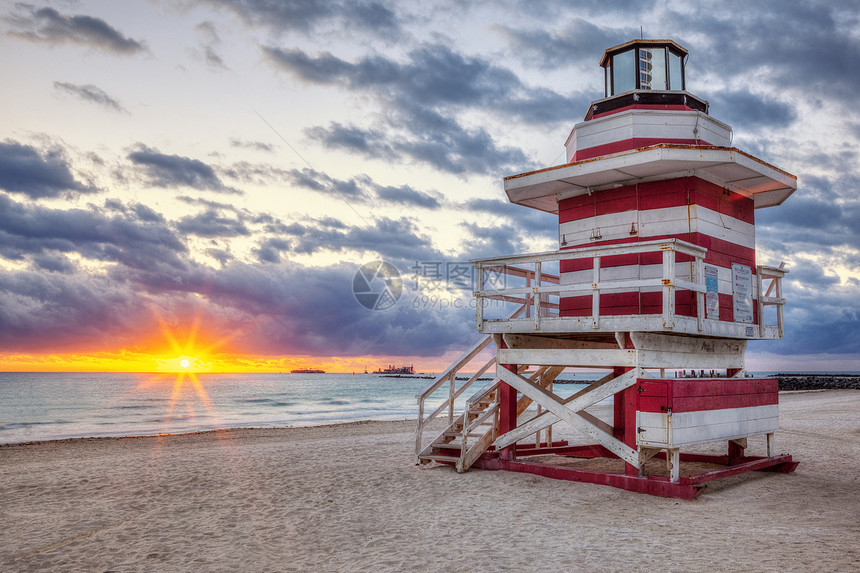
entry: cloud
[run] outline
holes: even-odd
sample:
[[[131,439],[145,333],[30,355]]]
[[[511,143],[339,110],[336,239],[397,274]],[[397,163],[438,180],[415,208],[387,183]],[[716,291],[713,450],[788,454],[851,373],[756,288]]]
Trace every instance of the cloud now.
[[[460,225],[468,235],[468,239],[463,242],[468,246],[463,258],[468,260],[517,254],[527,252],[526,246],[519,233],[512,233],[509,226],[488,226],[475,223],[465,222]]]
[[[262,262],[277,262],[281,258],[274,254],[285,252],[288,248],[291,253],[308,255],[326,251],[333,252],[356,252],[378,257],[394,262],[440,259],[442,255],[432,247],[432,238],[422,234],[411,220],[404,218],[397,219],[381,218],[374,219],[372,223],[362,227],[345,225],[340,221],[329,218],[287,224],[277,224],[269,227],[269,231],[284,243],[278,243],[269,238],[263,241],[257,253]]]
[[[230,145],[233,147],[248,149],[266,152],[272,152],[276,151],[277,147],[268,143],[256,141],[248,141],[235,138],[230,138]]]
[[[102,19],[83,15],[66,16],[49,7],[39,8],[18,4],[22,12],[7,18],[11,23],[19,28],[13,35],[35,42],[53,44],[72,43],[91,47],[119,55],[132,55],[147,50],[143,42],[125,36]]]
[[[368,91],[405,109],[408,101],[415,109],[439,109],[445,107],[484,107],[506,115],[512,113],[522,122],[558,122],[571,117],[570,99],[545,88],[530,88],[524,85],[512,71],[477,57],[467,57],[444,45],[436,44],[423,46],[410,51],[404,63],[376,55],[362,58],[352,63],[325,52],[314,57],[299,49],[286,49],[270,46],[263,46],[264,53],[274,66],[309,83],[342,85],[357,91]]]
[[[506,227],[514,229],[520,234],[524,234],[531,238],[540,238],[555,241],[558,235],[558,217],[555,215],[513,204],[501,199],[471,199],[465,203],[464,210],[468,212],[483,212],[496,216],[489,224],[495,223],[498,218],[506,218]]]
[[[326,52],[313,57],[302,50],[267,46],[263,48],[265,55],[276,68],[311,84],[342,86],[356,92],[368,93],[377,98],[385,111],[378,125],[371,128],[333,122],[327,127],[317,126],[306,130],[307,136],[325,145],[384,160],[396,159],[427,164],[437,169],[456,174],[495,173],[527,169],[533,166],[521,149],[499,146],[484,127],[465,127],[457,115],[470,110],[494,114],[506,121],[516,120],[526,124],[545,125],[572,122],[582,111],[576,111],[570,97],[545,88],[529,88],[511,70],[477,57],[467,57],[445,46],[436,44],[419,47],[409,52],[405,61],[401,62],[375,55],[349,62]],[[588,101],[582,96],[583,108]]]
[[[771,0],[752,4],[738,0],[723,5],[720,11],[683,10],[663,12],[664,26],[683,31],[686,36],[697,39],[687,47],[697,49],[693,55],[702,72],[706,71],[731,83],[749,83],[762,84],[806,98],[814,97],[840,104],[851,99],[860,89],[860,76],[846,71],[860,69],[860,39],[854,31],[856,27],[856,4],[848,2],[811,3],[797,0]]]
[[[574,17],[558,28],[531,28],[496,25],[491,29],[500,34],[510,42],[512,48],[511,55],[529,65],[543,69],[557,69],[561,67],[570,67],[577,64],[596,66],[604,50],[639,36],[638,31],[631,28],[623,29],[602,27],[578,17]]]
[[[327,127],[308,128],[305,133],[310,138],[329,148],[343,149],[372,159],[409,161],[419,164],[425,164],[444,172],[455,174],[495,174],[529,169],[533,164],[520,149],[509,147],[499,147],[484,128],[465,129],[454,120],[431,111],[410,110],[415,114],[404,113],[399,121],[395,118],[391,121],[392,133],[365,129],[355,126],[347,126],[334,122]],[[424,122],[433,131],[421,131],[419,125]]]
[[[334,196],[346,201],[356,201],[362,203],[368,202],[370,198],[366,190],[369,179],[365,176],[358,176],[345,180],[336,179],[325,173],[309,168],[300,169],[293,169],[285,173],[290,181],[296,186]]]
[[[120,103],[98,87],[93,85],[77,85],[69,83],[54,81],[54,88],[56,89],[71,94],[81,99],[107,108],[117,112],[128,113]]]
[[[212,238],[225,238],[241,236],[248,236],[250,232],[242,220],[237,218],[229,218],[224,216],[213,210],[208,210],[199,214],[184,217],[175,223],[176,229],[180,232],[186,234],[191,234],[203,237]]]
[[[93,193],[99,191],[96,187],[78,181],[72,173],[69,162],[60,148],[39,151],[34,147],[9,140],[0,143],[0,188],[8,192],[24,194],[32,199],[51,198],[82,193]]]
[[[405,206],[420,207],[433,210],[439,209],[443,206],[437,193],[433,195],[415,189],[408,185],[396,186],[384,186],[376,185],[375,190],[378,197],[390,203]]]
[[[376,354],[437,356],[454,347],[460,347],[474,340],[473,310],[464,305],[465,309],[441,312],[418,308],[411,304],[411,299],[418,293],[405,289],[399,302],[389,310],[373,312],[363,307],[354,298],[352,290],[353,278],[360,264],[341,264],[318,268],[305,267],[291,263],[264,266],[235,264],[217,274],[210,288],[209,298],[213,303],[227,307],[254,318],[256,328],[237,343],[243,350],[256,354],[273,354],[350,355],[355,356]],[[409,269],[401,268],[401,275],[407,274]],[[333,305],[337,305],[337,312],[330,312]]]
[[[204,21],[196,26],[198,34],[203,37],[202,54],[202,58],[209,68],[213,69],[224,70],[229,69],[218,51],[216,47],[221,45],[222,42],[214,23],[210,21]]]
[[[400,34],[400,24],[394,12],[381,3],[349,0],[322,2],[315,0],[287,0],[275,2],[264,0],[207,0],[210,4],[231,10],[249,24],[269,27],[279,32],[295,32],[310,33],[327,24],[334,24],[340,30],[348,27],[362,30],[387,39],[397,38]]]
[[[762,127],[787,128],[798,118],[795,108],[772,97],[754,94],[746,89],[739,90],[719,90],[709,95],[709,113],[731,125],[741,127],[743,131],[753,131]]]
[[[66,254],[78,254],[83,258],[97,261],[117,263],[130,267],[151,270],[160,269],[172,274],[186,265],[180,257],[187,253],[186,246],[161,218],[152,215],[147,208],[133,206],[119,209],[120,215],[105,215],[95,206],[90,209],[52,209],[33,204],[18,203],[6,195],[0,195],[0,255],[13,260],[24,260],[30,256]],[[111,211],[118,212],[114,203]]]
[[[175,155],[167,155],[139,143],[128,157],[135,165],[139,166],[146,177],[149,184],[158,187],[166,188],[189,187],[197,189],[233,194],[244,194],[240,190],[224,185],[212,167],[196,159]]]

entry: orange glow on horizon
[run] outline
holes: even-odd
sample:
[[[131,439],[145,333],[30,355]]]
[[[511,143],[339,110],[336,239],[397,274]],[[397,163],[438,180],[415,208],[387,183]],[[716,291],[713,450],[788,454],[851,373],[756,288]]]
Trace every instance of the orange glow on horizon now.
[[[170,349],[158,352],[120,350],[88,353],[26,354],[0,353],[0,372],[106,372],[173,373],[192,372],[197,374],[216,373],[289,373],[292,369],[317,368],[330,373],[363,373],[365,368],[370,372],[390,364],[401,366],[414,365],[416,373],[438,373],[447,367],[459,356],[461,352],[451,352],[438,357],[405,356],[317,356],[299,355],[280,357],[245,354],[237,354],[207,350],[205,357],[201,350],[190,353],[175,353]],[[184,357],[190,361],[188,369],[180,365]]]
[[[416,373],[439,373],[461,354],[460,350],[451,351],[437,357],[376,355],[359,356],[261,355],[231,351],[228,345],[243,333],[240,329],[219,337],[209,336],[211,327],[203,329],[200,313],[179,326],[169,325],[158,312],[153,312],[159,328],[152,335],[142,337],[140,343],[133,348],[103,349],[84,352],[34,353],[0,353],[0,372],[116,372],[205,374],[210,373],[288,373],[293,369],[316,368],[331,373],[364,373],[365,367],[369,373],[389,365],[402,366],[414,365]]]

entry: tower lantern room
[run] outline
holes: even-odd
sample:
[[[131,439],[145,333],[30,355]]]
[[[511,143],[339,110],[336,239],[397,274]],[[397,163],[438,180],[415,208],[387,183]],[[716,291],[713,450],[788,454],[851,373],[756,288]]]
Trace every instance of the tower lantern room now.
[[[797,465],[788,455],[776,455],[773,437],[778,425],[777,380],[749,378],[743,361],[748,340],[775,340],[783,337],[782,281],[787,269],[759,264],[756,257],[755,211],[778,206],[796,190],[796,177],[732,145],[732,127],[710,116],[708,102],[687,91],[687,50],[674,41],[639,39],[607,49],[600,61],[605,81],[605,97],[592,102],[565,142],[568,163],[504,178],[504,188],[510,202],[558,216],[558,249],[550,252],[512,255],[476,260],[476,329],[495,343],[496,381],[467,402],[467,411],[433,443],[422,447],[419,421],[418,459],[450,462],[462,471],[472,465],[489,469],[511,469],[577,481],[591,481],[658,495],[692,497],[704,481],[755,469],[791,472]],[[521,457],[552,453],[572,457],[609,457],[624,461],[621,474],[565,469],[516,460]],[[553,393],[553,379],[567,367],[607,370],[605,378],[566,400]],[[553,443],[551,427],[561,421],[599,442],[595,446],[568,446]],[[727,456],[681,454],[681,448],[716,441],[728,442]],[[685,460],[726,464],[727,470],[681,475],[680,462]],[[612,395],[614,404],[612,425],[585,410]],[[456,363],[429,387],[433,390],[450,378],[450,402],[466,388],[454,389]],[[748,438],[766,436],[765,456],[745,456]],[[655,456],[667,460],[668,477],[648,475]],[[538,403],[538,418],[518,420],[530,402]],[[496,420],[481,438],[473,437],[481,421]],[[515,312],[498,317],[500,305],[518,303]]]
[[[670,91],[679,92],[685,90],[684,66],[688,53],[684,48],[672,41],[654,40],[635,40],[606,50],[600,64],[605,69],[605,97],[620,95],[637,90],[662,91]]]

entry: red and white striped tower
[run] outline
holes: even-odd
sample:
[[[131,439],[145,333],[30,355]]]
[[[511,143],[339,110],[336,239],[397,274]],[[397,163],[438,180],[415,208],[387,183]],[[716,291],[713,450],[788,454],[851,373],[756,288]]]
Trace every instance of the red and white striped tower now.
[[[510,202],[559,215],[559,251],[477,260],[477,329],[496,341],[496,392],[485,391],[468,403],[464,419],[486,419],[478,404],[491,404],[485,397],[495,396],[498,420],[490,436],[472,439],[468,423],[452,424],[445,438],[423,450],[426,458],[444,462],[451,453],[451,436],[462,434],[460,471],[470,466],[535,473],[557,478],[602,483],[640,492],[690,498],[706,480],[752,470],[793,471],[797,464],[788,455],[776,455],[773,437],[778,425],[778,400],[776,380],[747,378],[744,361],[747,340],[778,339],[783,335],[781,281],[787,270],[757,265],[755,250],[755,209],[778,206],[796,190],[796,177],[732,146],[732,128],[708,115],[708,103],[685,90],[685,49],[671,40],[635,40],[606,50],[600,64],[605,70],[605,97],[591,104],[583,121],[575,125],[566,143],[567,164],[508,177],[503,181]],[[565,401],[553,393],[552,379],[566,366],[608,369],[605,379]],[[548,453],[577,457],[612,457],[624,460],[623,473],[587,471],[527,461],[526,456]],[[596,445],[575,447],[552,442],[551,425],[563,421],[598,441]],[[484,308],[487,300],[522,301],[525,312],[502,318],[487,318]],[[716,440],[729,443],[726,456],[681,453],[681,449]],[[587,412],[586,408],[614,395],[614,416],[611,426]],[[682,474],[680,466],[683,461],[721,463],[726,469]],[[746,456],[747,438],[766,435],[766,456]],[[655,456],[667,459],[668,475],[646,475],[646,463]],[[489,275],[525,277],[526,285],[487,285]],[[518,419],[528,402],[537,402],[540,418],[525,422]],[[666,377],[666,370],[698,373],[696,378]],[[775,308],[775,322],[766,320],[765,307]],[[559,274],[551,277],[544,271],[557,262]],[[537,371],[524,375],[529,365]]]

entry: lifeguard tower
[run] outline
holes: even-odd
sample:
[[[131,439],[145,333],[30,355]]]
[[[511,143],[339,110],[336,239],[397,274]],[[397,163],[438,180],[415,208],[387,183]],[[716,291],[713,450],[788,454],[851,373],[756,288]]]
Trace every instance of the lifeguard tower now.
[[[787,270],[755,264],[755,210],[781,205],[796,190],[796,177],[732,146],[732,128],[708,115],[708,103],[685,90],[686,49],[670,40],[637,40],[607,49],[600,63],[605,73],[605,98],[592,102],[583,121],[575,125],[565,145],[568,163],[504,178],[504,188],[510,202],[558,215],[558,251],[475,260],[477,330],[486,336],[419,394],[418,461],[451,464],[461,473],[470,467],[525,472],[560,479],[599,483],[638,492],[690,499],[710,480],[753,470],[791,472],[798,466],[789,455],[776,453],[774,434],[778,428],[778,381],[746,376],[744,356],[748,340],[775,340],[783,337],[782,280]],[[567,398],[556,395],[553,382],[566,366],[608,371],[605,377]],[[573,427],[595,444],[574,446],[552,439],[552,427],[559,422]],[[495,368],[495,378],[466,401],[463,413],[455,412],[454,403],[483,373]],[[617,470],[587,469],[570,462],[577,458],[616,458]],[[447,412],[448,427],[430,441],[423,439],[428,423]],[[487,301],[503,301],[520,306],[513,314],[492,317]],[[598,418],[587,409],[612,396],[612,421]],[[713,442],[725,443],[725,453],[688,453],[681,450]],[[440,406],[425,414],[425,401],[448,383],[448,393]],[[492,341],[496,356],[478,367],[467,367]],[[759,438],[766,455],[747,456],[748,440]],[[477,372],[458,388],[455,375],[465,368]],[[531,403],[537,403],[537,415],[520,418]]]

